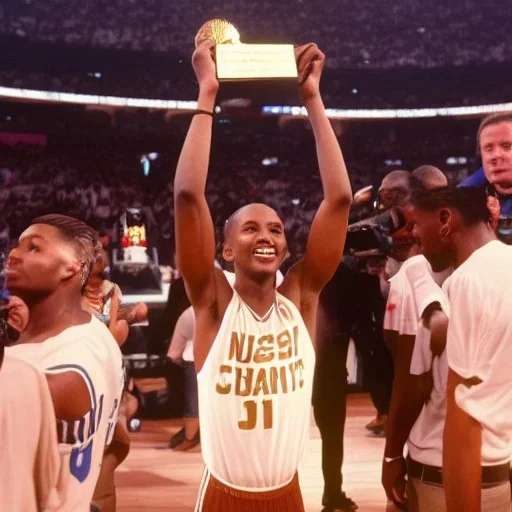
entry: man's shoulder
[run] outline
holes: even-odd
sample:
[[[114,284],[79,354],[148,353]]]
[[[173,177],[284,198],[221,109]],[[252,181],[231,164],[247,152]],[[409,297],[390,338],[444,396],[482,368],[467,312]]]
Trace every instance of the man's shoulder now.
[[[90,322],[64,330],[63,332],[54,338],[55,342],[69,347],[73,346],[75,350],[82,352],[90,350],[94,347],[99,348],[104,348],[107,350],[115,346],[118,347],[115,339],[105,324],[99,320],[96,316],[92,315]]]
[[[101,366],[111,361],[117,364],[122,364],[122,356],[119,348],[113,336],[105,325],[93,315],[89,323],[71,327],[65,330],[58,335],[38,345],[42,345],[44,363],[46,367],[65,365],[76,365],[82,367]]]
[[[1,393],[0,402],[2,401],[2,397],[7,400],[16,400],[16,406],[20,409],[30,408],[30,414],[34,413],[38,408],[43,406],[42,399],[45,393],[49,393],[48,385],[45,377],[42,371],[34,364],[7,350],[4,356],[4,360],[0,372],[0,383]]]
[[[512,246],[509,246],[498,240],[493,240],[473,252],[469,258],[456,268],[450,278],[450,283],[462,281],[472,281],[477,282],[487,280],[489,275],[493,274],[503,263],[507,268],[512,260]],[[510,267],[512,273],[512,265]]]
[[[31,375],[35,377],[42,377],[41,371],[32,363],[17,355],[11,348],[7,348],[4,355],[4,359],[0,371],[1,378],[10,378],[11,376],[15,376],[18,382],[22,382],[21,376]]]
[[[424,265],[427,270],[432,273],[431,267],[427,260],[422,254],[418,254],[407,259],[402,265],[400,269],[397,274],[401,273],[404,274],[408,268],[410,268],[416,265]]]

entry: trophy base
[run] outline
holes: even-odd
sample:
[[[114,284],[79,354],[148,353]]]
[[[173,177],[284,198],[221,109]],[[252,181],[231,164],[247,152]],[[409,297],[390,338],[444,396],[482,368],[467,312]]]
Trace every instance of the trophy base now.
[[[274,80],[297,80],[298,74],[293,45],[279,44],[222,44],[216,46],[216,55],[217,77],[220,82],[247,81]]]

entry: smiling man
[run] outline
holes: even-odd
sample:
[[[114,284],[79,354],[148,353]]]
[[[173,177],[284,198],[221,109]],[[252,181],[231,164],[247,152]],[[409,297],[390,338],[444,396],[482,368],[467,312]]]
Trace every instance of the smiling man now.
[[[198,110],[193,119],[181,153],[175,179],[175,216],[178,264],[196,317],[194,357],[197,372],[202,452],[206,467],[202,482],[196,511],[221,512],[238,511],[299,512],[304,510],[297,472],[310,430],[310,409],[315,357],[313,343],[319,294],[334,273],[342,257],[351,200],[351,189],[340,147],[325,112],[319,88],[325,56],[313,45],[307,49],[310,74],[300,88],[300,94],[309,115],[315,137],[324,197],[312,225],[304,258],[290,270],[277,290],[275,286],[277,273],[288,253],[283,222],[274,210],[262,204],[252,204],[239,209],[226,223],[223,258],[235,267],[235,281],[232,288],[223,272],[214,266],[215,246],[213,225],[205,196],[212,129],[212,118],[219,85],[211,52],[213,45],[205,42],[193,55],[193,64],[199,84]]]

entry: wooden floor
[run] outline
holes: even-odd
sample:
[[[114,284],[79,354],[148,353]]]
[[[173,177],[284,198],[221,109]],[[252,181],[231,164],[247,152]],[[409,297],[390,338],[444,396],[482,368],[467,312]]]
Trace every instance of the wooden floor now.
[[[133,434],[131,451],[128,458],[118,469],[116,478],[118,511],[126,512],[159,511],[193,511],[198,486],[203,467],[200,450],[194,453],[174,453],[166,448],[170,436],[181,427],[178,421],[144,421],[141,432]],[[380,483],[380,470],[385,439],[372,437],[363,427],[373,418],[375,412],[367,395],[350,395],[348,402],[348,415],[345,436],[344,489],[350,497],[358,503],[360,512],[384,512],[386,508],[386,499]],[[318,431],[312,418],[310,454],[300,473],[300,480],[307,512],[321,511],[321,497],[323,485],[320,457],[321,444]]]

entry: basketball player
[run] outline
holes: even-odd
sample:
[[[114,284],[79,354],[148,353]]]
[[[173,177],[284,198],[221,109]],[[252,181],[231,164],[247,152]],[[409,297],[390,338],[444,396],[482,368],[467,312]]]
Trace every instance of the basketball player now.
[[[433,275],[423,255],[417,255],[418,247],[414,245],[409,245],[406,260],[395,275],[390,280],[390,287],[384,322],[384,336],[393,356],[395,375],[386,432],[386,441],[382,471],[382,482],[388,498],[398,504],[405,504],[405,484],[406,466],[403,454],[405,445],[418,418],[425,402],[424,378],[411,373],[411,362],[418,332],[423,338],[430,337],[430,331],[424,332],[422,317],[431,304],[440,302],[443,296],[440,286],[447,276],[445,273]],[[403,199],[397,206],[407,209],[414,183],[418,183],[428,190],[445,186],[449,183],[441,170],[431,166],[425,165],[416,169],[402,180]],[[407,269],[419,265],[422,271],[422,277],[432,282],[434,292],[429,295],[420,307],[416,305],[414,293],[415,289],[408,276]],[[429,407],[444,407],[444,384],[439,383],[439,400],[430,401]],[[411,227],[410,223],[404,230],[403,240],[412,239]],[[414,441],[419,438],[418,445],[425,447],[425,441],[420,434],[415,436]],[[427,460],[419,460],[434,466],[427,454]],[[442,448],[438,446],[438,457],[442,457]],[[435,361],[435,376],[439,374]],[[431,372],[429,367],[423,373]],[[426,392],[430,396],[430,388]],[[419,447],[415,453],[421,452]]]
[[[476,188],[447,188],[423,193],[413,199],[414,233],[433,271],[440,271],[452,266],[455,270],[442,286],[451,304],[446,346],[448,366],[447,409],[443,443],[442,487],[437,486],[437,493],[430,492],[431,506],[429,510],[444,510],[444,493],[447,512],[509,512],[511,504],[509,466],[512,453],[512,419],[509,412],[512,408],[512,390],[510,383],[512,352],[512,336],[510,284],[512,280],[512,248],[497,240],[491,223],[485,190]]]
[[[105,446],[110,443],[116,421],[124,378],[120,350],[106,326],[81,308],[81,290],[86,281],[94,260],[95,233],[81,221],[61,215],[48,215],[38,218],[23,232],[16,247],[9,254],[6,267],[6,288],[26,302],[29,310],[29,322],[17,345],[6,350],[8,354],[32,363],[45,373],[57,418],[57,430],[61,452],[69,453],[69,460],[63,469],[68,475],[66,498],[58,510],[88,511],[98,475]]]
[[[315,136],[324,197],[312,225],[304,259],[291,268],[277,292],[275,286],[276,274],[287,254],[283,223],[274,210],[262,204],[247,205],[233,214],[226,224],[223,258],[234,265],[236,279],[232,289],[223,272],[214,266],[215,249],[214,230],[205,195],[212,127],[212,115],[219,86],[211,53],[213,42],[198,47],[193,57],[193,64],[199,84],[198,110],[192,121],[178,164],[175,181],[176,234],[178,262],[196,317],[194,355],[198,379],[199,405],[202,451],[206,466],[196,510],[209,512],[252,511],[300,512],[304,507],[298,481],[297,470],[310,430],[310,406],[315,357],[312,339],[314,334],[319,293],[334,273],[342,256],[351,199],[350,185],[339,145],[325,113],[319,89],[325,56],[313,45],[306,60],[311,63],[310,75],[299,90],[310,118]]]

